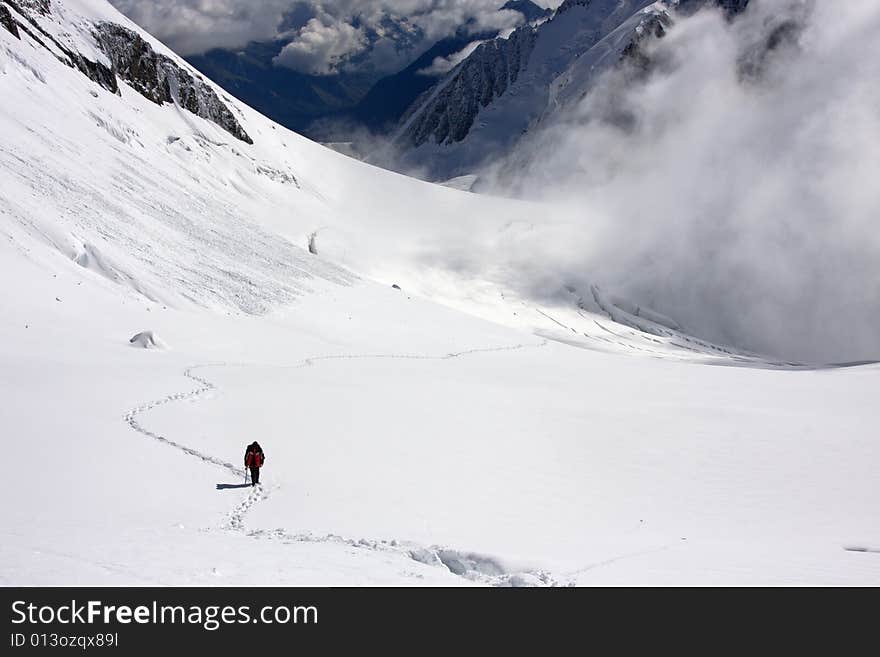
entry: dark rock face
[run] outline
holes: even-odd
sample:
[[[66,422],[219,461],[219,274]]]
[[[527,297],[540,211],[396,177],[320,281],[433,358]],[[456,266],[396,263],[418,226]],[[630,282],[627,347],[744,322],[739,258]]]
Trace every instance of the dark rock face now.
[[[428,69],[437,57],[447,57],[459,52],[473,41],[489,40],[498,35],[495,31],[476,33],[461,29],[454,35],[437,42],[403,70],[383,78],[374,84],[351,112],[351,116],[355,123],[365,126],[369,130],[382,133],[390,130],[397,124],[414,102],[437,83],[439,78],[423,74],[424,69]]]
[[[811,9],[811,5],[801,5],[762,24],[762,32],[754,43],[750,44],[741,54],[738,61],[738,75],[743,82],[758,83],[763,81],[777,58],[785,56],[795,56],[801,46],[801,38],[806,27]]]
[[[111,61],[114,73],[125,81],[140,94],[157,104],[169,103],[173,102],[167,80],[161,71],[159,58],[150,45],[134,33],[120,26],[105,23],[98,26],[96,34],[102,49]]]
[[[645,42],[652,38],[657,39],[664,38],[671,25],[671,19],[665,14],[657,14],[642,23],[643,31],[635,36],[622,52],[620,65],[629,66],[629,71],[635,74],[635,79],[644,79],[652,73],[656,63],[646,54],[644,48]]]
[[[492,39],[499,35],[499,29],[481,26],[476,19],[466,20],[457,30],[422,50],[421,41],[428,38],[422,29],[408,19],[387,16],[381,23],[382,34],[365,25],[366,49],[329,75],[308,74],[275,63],[276,57],[296,38],[290,34],[267,41],[253,41],[240,48],[231,49],[216,48],[184,58],[194,67],[231,94],[280,124],[317,141],[355,141],[363,128],[372,133],[386,134],[397,127],[401,118],[417,99],[440,80],[438,76],[426,74],[437,57],[446,58],[461,51],[472,42]],[[386,71],[369,62],[378,43],[384,50],[392,42],[398,56],[410,52],[413,59],[400,70]],[[553,11],[538,6],[530,0],[509,0],[501,9],[516,11],[528,22],[549,16]],[[298,3],[278,28],[282,34],[302,27],[312,16],[305,3]],[[356,18],[353,23],[356,27],[361,19]]]
[[[195,77],[168,57],[154,51],[151,45],[133,31],[113,23],[102,23],[96,26],[96,38],[112,64],[113,72],[143,96],[160,105],[166,103],[176,103],[190,112],[215,123],[241,141],[252,144],[252,140],[229,109],[219,98],[213,89],[202,80]]]
[[[116,77],[111,69],[99,62],[93,62],[77,53],[69,51],[65,51],[74,67],[95,82],[112,93],[118,94],[118,85]]]
[[[8,7],[4,4],[0,4],[0,24],[14,36],[19,39],[21,38],[17,25]]]
[[[535,43],[535,30],[529,26],[518,28],[508,39],[496,39],[480,45],[457,70],[453,71],[452,76],[436,94],[427,112],[423,112],[408,128],[401,137],[404,142],[417,147],[432,139],[439,144],[459,142],[467,136],[481,107],[485,107],[502,94],[515,82],[527,63]],[[421,99],[414,104],[414,110],[421,105]]]
[[[102,23],[94,26],[94,36],[99,46],[111,61],[111,68],[100,62],[92,61],[60,42],[42,27],[34,16],[51,16],[51,0],[1,0],[0,5],[0,25],[19,38],[22,31],[37,44],[52,51],[61,62],[76,69],[111,93],[119,94],[117,77],[122,79],[143,96],[158,104],[175,103],[187,110],[218,125],[238,139],[250,144],[254,143],[230,110],[219,98],[210,86],[181,67],[172,59],[153,50],[152,46],[132,30],[112,23]],[[50,49],[47,43],[55,47]]]
[[[502,96],[527,66],[538,34],[534,27],[524,26],[515,31],[508,39],[496,39],[482,44],[456,69],[451,72],[440,90],[432,89],[415,101],[402,120],[402,125],[408,125],[396,141],[402,148],[417,148],[430,140],[447,145],[462,141],[467,137],[480,110]],[[640,33],[633,35],[631,43],[623,50],[621,62],[646,76],[653,64],[644,53],[644,42],[649,38],[662,38],[670,26],[670,19],[664,15],[659,14],[644,21]],[[679,0],[668,4],[684,13],[691,13],[707,6],[719,6],[732,18],[746,9],[750,0]],[[576,7],[590,7],[595,0],[565,0],[558,8],[554,20],[566,20],[565,14]],[[414,121],[411,117],[416,112],[422,112]]]

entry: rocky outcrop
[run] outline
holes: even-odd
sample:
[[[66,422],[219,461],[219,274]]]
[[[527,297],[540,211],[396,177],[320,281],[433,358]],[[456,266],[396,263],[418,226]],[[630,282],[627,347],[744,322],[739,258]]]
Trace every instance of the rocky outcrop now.
[[[750,0],[673,0],[670,4],[675,6],[681,14],[689,14],[709,6],[720,7],[724,12],[728,18],[732,18],[741,13],[746,9],[749,4]]]
[[[14,36],[19,39],[21,38],[16,21],[14,19],[7,5],[3,4],[0,4],[0,25],[1,25]]]
[[[48,16],[51,12],[51,4],[50,0],[7,0],[8,4],[12,5],[19,13],[24,14],[26,12],[35,13],[44,16]]]
[[[400,138],[403,142],[417,147],[430,140],[442,145],[460,141],[467,136],[479,111],[504,93],[518,78],[521,72],[526,66],[535,42],[535,30],[528,25],[518,29],[507,39],[494,39],[479,46],[464,63],[452,72],[450,77],[438,91],[429,91],[426,97],[415,103],[414,109],[426,101],[426,110],[411,120]]]
[[[551,9],[542,7],[529,0],[508,0],[501,8],[501,10],[509,10],[516,11],[522,14],[527,22],[533,22],[548,17],[553,13]]]
[[[213,88],[166,56],[155,51],[150,44],[133,31],[114,23],[102,23],[96,26],[96,37],[102,49],[112,63],[113,72],[143,96],[158,104],[175,103],[194,114],[215,123],[240,140],[252,144],[252,140],[229,109],[219,98]]]
[[[11,32],[20,38],[20,32],[24,33],[33,41],[53,53],[62,63],[78,70],[104,88],[114,93],[119,93],[115,76],[109,68],[99,62],[92,61],[67,47],[42,27],[33,15],[49,16],[51,7],[49,0],[4,0],[0,6],[0,21]],[[15,17],[17,16],[24,18],[24,22]],[[52,49],[46,44],[52,43]],[[58,56],[58,51],[64,56]]]
[[[629,44],[623,49],[620,63],[628,66],[628,71],[634,74],[635,79],[643,79],[654,70],[655,62],[645,51],[645,44],[651,39],[663,38],[671,26],[671,20],[668,14],[663,12],[651,15],[642,22]]]
[[[565,105],[585,96],[603,71],[621,65],[636,78],[647,76],[658,63],[651,60],[645,45],[657,38],[662,38],[671,27],[675,11],[691,13],[708,6],[720,7],[731,19],[748,7],[749,0],[564,0],[550,20],[539,25],[519,27],[508,39],[497,38],[481,45],[434,87],[422,95],[404,115],[395,137],[396,159],[405,168],[427,171],[427,177],[441,180],[477,169],[488,156],[508,150],[525,133]]]
[[[74,67],[102,87],[115,94],[119,93],[116,76],[112,70],[100,62],[94,62],[75,52],[65,51]]]
[[[117,79],[121,79],[145,97],[157,104],[174,103],[192,113],[216,124],[238,139],[249,144],[254,143],[231,111],[220,99],[212,87],[165,55],[156,52],[149,43],[134,31],[114,23],[99,23],[93,27],[93,38],[110,63],[110,67],[99,61],[93,61],[63,43],[42,26],[37,18],[51,16],[51,0],[1,0],[0,5],[0,24],[18,38],[22,32],[34,42],[48,50],[64,64],[76,69],[111,93],[119,94]]]
[[[725,10],[728,15],[733,16],[745,10],[750,1],[751,0],[714,0],[714,2]]]
[[[115,24],[104,23],[97,26],[96,37],[101,48],[110,60],[114,74],[121,78],[140,94],[157,104],[169,103],[173,102],[167,77],[162,70],[162,64],[150,45],[135,33]]]

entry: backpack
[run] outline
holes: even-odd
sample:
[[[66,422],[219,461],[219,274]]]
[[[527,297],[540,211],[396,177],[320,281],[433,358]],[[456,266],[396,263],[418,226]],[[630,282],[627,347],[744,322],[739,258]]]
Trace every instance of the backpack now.
[[[252,450],[247,453],[246,460],[246,466],[250,467],[254,467],[258,468],[262,466],[263,462],[263,454],[258,451]]]

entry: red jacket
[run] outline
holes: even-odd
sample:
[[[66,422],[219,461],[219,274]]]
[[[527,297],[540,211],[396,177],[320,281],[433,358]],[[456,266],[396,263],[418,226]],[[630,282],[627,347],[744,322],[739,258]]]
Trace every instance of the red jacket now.
[[[249,449],[245,455],[245,466],[247,467],[260,468],[263,464],[265,460],[265,456],[261,449],[253,450],[255,449]]]

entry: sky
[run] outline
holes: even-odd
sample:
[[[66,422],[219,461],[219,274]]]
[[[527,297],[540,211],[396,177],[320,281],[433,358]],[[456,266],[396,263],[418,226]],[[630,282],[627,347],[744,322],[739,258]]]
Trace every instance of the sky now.
[[[509,29],[523,19],[518,12],[498,10],[505,0],[263,0],[259,3],[248,0],[110,0],[118,9],[183,56],[201,53],[212,48],[239,49],[251,41],[263,41],[281,37],[290,42],[275,60],[275,64],[310,74],[331,74],[343,68],[355,66],[351,60],[361,54],[357,66],[369,66],[380,72],[395,72],[404,67],[435,42],[451,34],[471,20],[473,32]],[[562,0],[537,0],[536,4],[557,7]],[[389,18],[398,25],[393,30]]]

